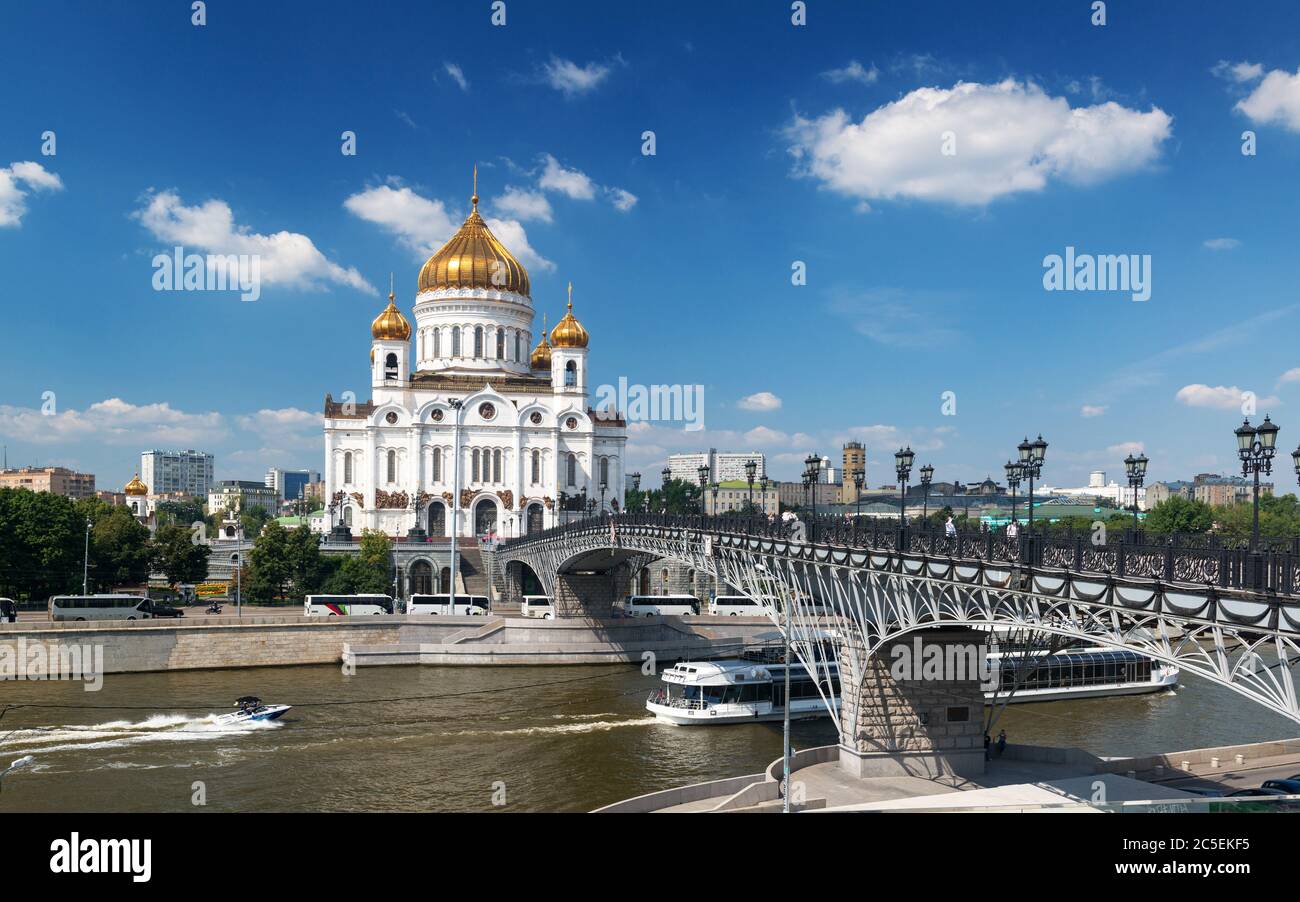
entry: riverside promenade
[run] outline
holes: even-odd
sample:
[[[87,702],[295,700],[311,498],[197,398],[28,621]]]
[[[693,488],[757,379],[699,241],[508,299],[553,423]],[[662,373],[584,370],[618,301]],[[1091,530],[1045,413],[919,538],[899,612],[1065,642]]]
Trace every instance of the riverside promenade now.
[[[102,673],[117,673],[324,664],[359,666],[418,664],[449,666],[578,665],[642,662],[649,653],[659,659],[734,654],[771,628],[770,621],[760,618],[693,616],[605,620],[573,618],[545,621],[511,617],[396,615],[326,617],[267,612],[235,619],[228,612],[214,617],[188,616],[174,620],[59,622],[28,620],[0,625],[0,659],[14,660],[36,645],[54,664],[88,648],[102,648]]]
[[[976,779],[950,775],[934,777],[904,775],[858,778],[839,767],[839,747],[832,745],[798,751],[792,756],[792,809],[797,813],[825,812],[952,811],[1094,811],[1148,808],[1144,803],[1168,804],[1191,810],[1207,810],[1206,792],[1226,793],[1300,773],[1300,738],[1200,749],[1133,758],[1103,758],[1079,749],[1010,745]],[[781,812],[783,805],[780,792],[782,761],[778,757],[764,772],[683,786],[631,798],[597,809],[596,813],[676,813]]]

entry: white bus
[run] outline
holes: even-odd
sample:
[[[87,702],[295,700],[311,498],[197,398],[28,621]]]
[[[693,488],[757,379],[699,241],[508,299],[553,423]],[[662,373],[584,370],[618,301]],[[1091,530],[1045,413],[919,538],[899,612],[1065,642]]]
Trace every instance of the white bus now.
[[[390,596],[379,594],[357,594],[355,595],[307,595],[304,601],[304,614],[308,616],[315,615],[343,616],[393,614],[393,601]]]
[[[629,595],[620,603],[615,603],[614,609],[625,617],[676,616],[686,616],[700,613],[700,601],[692,595],[665,595],[661,596],[645,595]]]
[[[152,619],[149,599],[137,596],[121,594],[99,594],[95,595],[64,595],[52,597],[49,601],[49,613],[51,621],[128,620]]]
[[[522,617],[547,620],[554,619],[554,610],[550,597],[543,595],[524,595],[520,612]]]
[[[717,595],[711,601],[708,610],[708,614],[716,616],[771,616],[775,610],[775,599],[767,599],[761,604],[748,596],[736,595]]]
[[[457,593],[453,607],[451,594],[411,595],[406,611],[410,614],[440,615],[449,616],[488,616],[490,603],[487,596],[473,595],[464,595]]]

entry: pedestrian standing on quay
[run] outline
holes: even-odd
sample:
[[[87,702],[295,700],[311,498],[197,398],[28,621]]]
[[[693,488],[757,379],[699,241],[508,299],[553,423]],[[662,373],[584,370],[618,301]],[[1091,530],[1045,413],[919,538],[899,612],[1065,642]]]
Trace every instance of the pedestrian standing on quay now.
[[[990,760],[990,750],[991,740],[988,732],[985,732],[983,737],[984,743],[984,752],[986,761]]]
[[[1004,729],[999,732],[997,743],[997,750],[1000,758],[1004,754],[1007,743],[1007,737]]]

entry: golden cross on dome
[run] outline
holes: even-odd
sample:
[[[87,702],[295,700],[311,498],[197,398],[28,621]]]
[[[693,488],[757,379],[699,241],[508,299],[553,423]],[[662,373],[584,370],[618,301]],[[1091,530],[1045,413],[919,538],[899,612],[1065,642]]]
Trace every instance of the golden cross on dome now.
[[[568,308],[571,312],[572,304],[572,285],[571,280],[568,284]]]
[[[394,275],[390,270],[390,292],[389,299],[391,304],[395,298],[394,287]]]
[[[476,163],[473,167],[473,192],[471,200],[474,207],[476,209],[479,199],[477,192],[477,166]]]

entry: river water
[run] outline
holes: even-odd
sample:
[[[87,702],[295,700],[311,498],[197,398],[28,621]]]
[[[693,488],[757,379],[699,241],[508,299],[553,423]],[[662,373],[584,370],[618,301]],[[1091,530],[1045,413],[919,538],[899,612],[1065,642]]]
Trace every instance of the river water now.
[[[638,794],[702,780],[759,772],[781,754],[780,723],[690,729],[655,723],[643,709],[645,695],[659,683],[630,665],[585,667],[376,667],[346,677],[336,665],[106,676],[99,692],[85,692],[80,683],[0,683],[0,705],[42,705],[8,709],[0,720],[0,771],[22,755],[35,755],[34,763],[4,779],[0,811],[185,811],[201,796],[208,811],[583,811]],[[1079,746],[1103,755],[1132,755],[1295,736],[1295,725],[1253,703],[1193,676],[1181,688],[1157,695],[1008,706],[998,724],[1013,742]],[[245,694],[296,706],[279,722],[231,729],[216,726],[212,719]],[[836,737],[829,718],[794,724],[795,748],[833,743]]]

